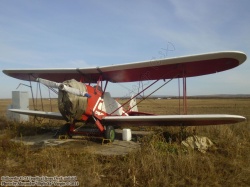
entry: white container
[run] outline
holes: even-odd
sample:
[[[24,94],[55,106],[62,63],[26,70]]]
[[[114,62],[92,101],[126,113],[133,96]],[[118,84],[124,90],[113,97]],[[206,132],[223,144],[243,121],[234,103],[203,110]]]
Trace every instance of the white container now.
[[[123,141],[130,141],[132,137],[131,130],[132,129],[123,129],[122,136]]]

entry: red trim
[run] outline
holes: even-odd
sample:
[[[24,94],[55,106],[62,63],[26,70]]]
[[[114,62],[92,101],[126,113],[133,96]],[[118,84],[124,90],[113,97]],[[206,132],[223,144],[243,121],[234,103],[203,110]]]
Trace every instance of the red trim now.
[[[99,116],[99,118],[102,118],[103,116],[107,116],[108,114],[102,110],[101,110],[98,108],[100,104],[103,105],[104,101],[103,100],[99,100],[99,101],[96,106],[95,110],[93,109],[94,114],[95,116]],[[101,113],[101,115],[98,114]],[[99,113],[96,113],[97,112]]]
[[[86,85],[87,89],[87,91],[91,96],[92,97],[88,98],[88,101],[86,110],[85,115],[91,116],[93,113],[93,109],[96,103],[103,93],[104,92],[99,91],[101,90],[96,89],[89,85]]]
[[[70,133],[74,133],[75,128],[75,124],[73,123],[71,124],[70,125],[70,131],[69,129]]]
[[[90,117],[84,114],[82,116],[82,120],[84,121],[88,121],[86,120]]]
[[[95,121],[95,123],[96,125],[100,131],[100,132],[104,132],[104,127],[103,126],[98,119]]]
[[[223,71],[229,69],[233,68],[239,65],[239,62],[235,59],[225,58],[221,58],[223,59],[206,60],[193,62],[188,62],[184,64],[174,64],[158,66],[150,67],[137,68],[131,69],[117,70],[113,71],[105,72],[105,76],[109,81],[113,82],[128,82],[148,80],[169,79],[173,78],[176,74],[179,74],[179,78],[183,78],[183,65],[185,65],[185,73],[184,77],[191,77],[205,75]]]

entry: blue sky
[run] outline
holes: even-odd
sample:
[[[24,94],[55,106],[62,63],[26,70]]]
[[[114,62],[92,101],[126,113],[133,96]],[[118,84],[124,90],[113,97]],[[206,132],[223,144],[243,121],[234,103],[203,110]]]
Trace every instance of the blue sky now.
[[[117,1],[111,0],[103,1],[63,0],[11,0],[0,0],[0,83],[1,87],[0,98],[11,98],[11,90],[15,90],[19,83],[28,83],[6,76],[2,73],[2,69],[35,68],[65,68],[102,66],[148,60],[154,58],[173,57],[218,51],[238,50],[250,55],[250,0],[229,0],[225,1],[211,0],[192,0],[144,1],[140,0],[134,1]],[[188,95],[225,94],[250,94],[250,63],[248,58],[245,63],[234,69],[220,73],[187,79]],[[108,88],[114,96],[124,96],[139,83],[131,84],[109,84]],[[172,95],[178,93],[176,79],[168,85],[156,93],[163,95]],[[17,90],[29,90],[25,87],[21,87]]]

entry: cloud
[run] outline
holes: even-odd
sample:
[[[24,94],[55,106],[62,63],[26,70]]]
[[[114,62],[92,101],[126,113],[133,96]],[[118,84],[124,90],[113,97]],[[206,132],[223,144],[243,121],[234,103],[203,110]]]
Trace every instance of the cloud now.
[[[204,1],[200,2],[194,1],[171,1],[173,6],[165,16],[159,17],[153,23],[146,31],[156,38],[172,42],[176,47],[176,52],[180,54],[200,53],[221,50],[240,50],[242,45],[249,46],[250,42],[249,34],[250,30],[250,26],[248,23],[250,18],[249,15],[243,17],[239,14],[242,6],[240,2],[236,3],[229,2],[228,4],[216,1]]]
[[[250,25],[249,1],[244,0],[240,1],[229,0],[225,2],[213,0],[205,0],[201,2],[192,0],[188,1],[180,1],[170,0],[157,3],[150,1],[113,2],[109,3],[97,1],[69,3],[65,1],[55,1],[50,10],[46,1],[31,2],[27,1],[13,5],[9,2],[2,3],[0,9],[0,52],[0,68],[52,68],[93,67],[147,60],[154,58],[174,57],[215,51],[234,50],[239,50],[250,54]],[[229,91],[232,87],[229,82],[236,86],[242,85],[240,91],[248,92],[247,82],[250,70],[250,64],[248,59],[243,65],[226,73],[219,74],[195,78],[198,82],[191,80],[193,88],[206,85],[202,83],[217,85],[227,85]],[[220,88],[211,86],[207,91],[214,92],[224,91]],[[174,50],[164,53],[170,43],[174,46]],[[203,90],[196,89],[198,93]]]

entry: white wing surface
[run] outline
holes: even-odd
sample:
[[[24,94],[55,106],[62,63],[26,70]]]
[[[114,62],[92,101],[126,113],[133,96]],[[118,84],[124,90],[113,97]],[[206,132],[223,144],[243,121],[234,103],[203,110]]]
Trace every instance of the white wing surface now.
[[[107,116],[102,119],[103,125],[124,126],[197,126],[210,125],[229,124],[241,122],[245,121],[246,119],[245,117],[237,115],[219,114],[206,114],[202,115],[159,115],[137,116]],[[9,109],[11,111],[17,113],[22,114],[47,118],[52,119],[65,120],[60,113],[53,112],[35,111],[31,110]]]
[[[107,124],[115,126],[168,126],[196,126],[211,125],[228,124],[241,122],[246,120],[246,118],[242,116],[235,115],[219,114],[207,114],[203,115],[160,115],[138,116],[107,116],[103,118],[103,121]]]
[[[64,120],[65,120],[61,114],[62,113],[52,112],[36,111],[32,110],[28,110],[14,109],[9,109],[9,111],[21,114],[32,116],[42,117],[51,119]]]

